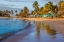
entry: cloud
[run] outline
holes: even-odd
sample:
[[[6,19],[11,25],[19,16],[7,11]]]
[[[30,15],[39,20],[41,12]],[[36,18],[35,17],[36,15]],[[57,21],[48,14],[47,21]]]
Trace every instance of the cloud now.
[[[17,9],[18,13],[23,9],[21,8],[16,8],[8,7],[7,5],[1,4],[0,5],[0,10],[4,10],[2,11],[7,10],[11,10],[16,11]],[[30,12],[33,10],[29,9],[29,13]]]
[[[4,1],[15,2],[34,2],[34,0],[6,0]]]
[[[19,13],[21,9],[19,8],[18,8],[6,7],[0,6],[0,10],[11,10],[16,11],[16,9]]]
[[[0,4],[0,10],[16,10],[20,11],[22,9],[19,8],[13,8],[13,6],[15,7],[17,5],[11,5]]]
[[[42,2],[46,1],[46,2],[50,1],[54,3],[55,4],[59,2],[61,0],[6,0],[4,1],[13,2],[34,2],[35,1]]]
[[[60,1],[61,0],[40,0],[43,1],[50,1],[56,3]]]
[[[0,4],[0,6],[5,7],[18,7],[16,5],[6,4],[7,5],[3,4]]]

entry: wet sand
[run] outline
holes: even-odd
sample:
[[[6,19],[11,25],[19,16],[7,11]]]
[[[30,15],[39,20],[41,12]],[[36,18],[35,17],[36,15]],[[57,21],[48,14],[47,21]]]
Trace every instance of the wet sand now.
[[[64,35],[64,20],[54,20],[52,21],[42,21],[45,23],[49,25],[50,25],[50,27],[62,34]]]
[[[64,18],[59,18],[49,19],[37,18],[25,18],[23,19],[27,19],[31,21],[33,20],[34,21],[42,21],[42,22],[47,24],[52,28],[60,33],[64,35]]]

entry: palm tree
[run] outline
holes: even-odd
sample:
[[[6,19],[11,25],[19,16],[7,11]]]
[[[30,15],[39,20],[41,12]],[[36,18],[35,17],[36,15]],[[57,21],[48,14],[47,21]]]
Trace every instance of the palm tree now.
[[[55,5],[53,7],[52,13],[53,12],[56,17],[58,16],[58,7],[59,6]]]
[[[31,14],[34,14],[34,11],[32,11]]]
[[[24,17],[28,17],[28,15],[29,9],[25,6],[23,10],[23,13]]]
[[[59,5],[59,9],[61,16],[64,16],[64,1],[62,0],[58,3]]]
[[[0,16],[3,16],[2,12],[4,12],[0,10]]]
[[[13,10],[11,10],[11,14],[14,14]]]
[[[33,4],[34,11],[37,12],[34,14],[38,14],[39,9],[39,5],[37,1],[36,0]]]
[[[15,12],[17,15],[17,10]]]
[[[48,12],[53,10],[53,4],[50,0],[49,2],[45,4],[44,9],[44,10]]]
[[[42,6],[39,10],[39,13],[42,14],[43,14],[43,8]]]
[[[8,10],[4,10],[4,12],[8,13]]]
[[[23,17],[23,10],[21,10],[19,14],[20,17]]]

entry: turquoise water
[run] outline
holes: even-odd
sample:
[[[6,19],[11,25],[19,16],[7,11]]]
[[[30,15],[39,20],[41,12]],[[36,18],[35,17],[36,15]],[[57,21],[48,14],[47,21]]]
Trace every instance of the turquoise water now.
[[[20,29],[23,29],[27,26],[28,22],[16,19],[4,18],[0,18],[0,35],[1,35],[11,32],[16,31]]]

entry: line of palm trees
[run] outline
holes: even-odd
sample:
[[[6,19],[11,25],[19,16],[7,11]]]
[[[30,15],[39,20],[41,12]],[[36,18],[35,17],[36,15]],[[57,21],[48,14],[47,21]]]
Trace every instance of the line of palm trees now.
[[[32,6],[33,6],[34,10],[33,9],[31,13],[29,13],[29,11],[28,7],[24,6],[26,7],[22,8],[24,9],[19,12],[21,13],[17,13],[17,9],[16,12],[15,10],[16,16],[21,17],[25,17],[25,18],[29,17],[29,14],[36,15],[36,18],[38,14],[48,14],[49,12],[54,14],[56,18],[57,17],[61,17],[64,16],[64,1],[62,0],[61,0],[57,3],[59,4],[53,5],[53,2],[50,1],[43,6],[39,8],[39,5],[37,1],[34,2]],[[0,13],[4,14],[2,13],[6,14],[10,14],[8,15],[13,14],[14,14],[13,10],[9,11],[7,10],[3,10],[5,11],[0,11]],[[42,4],[43,4],[43,3],[42,2]]]
[[[32,6],[33,6],[34,10],[33,9],[31,13],[29,13],[29,11],[28,7],[25,6],[23,10],[22,9],[18,16],[25,17],[29,17],[29,14],[36,15],[36,18],[38,14],[48,14],[49,12],[54,14],[56,18],[57,17],[61,17],[64,16],[64,1],[62,0],[61,0],[57,3],[59,4],[53,5],[53,2],[50,1],[43,6],[39,8],[39,5],[37,1],[34,2]]]
[[[5,17],[4,16],[9,17],[11,17],[9,16],[14,14],[14,11],[12,10],[3,10],[5,11],[0,10],[0,16],[1,16]],[[17,15],[17,10],[15,12]]]

